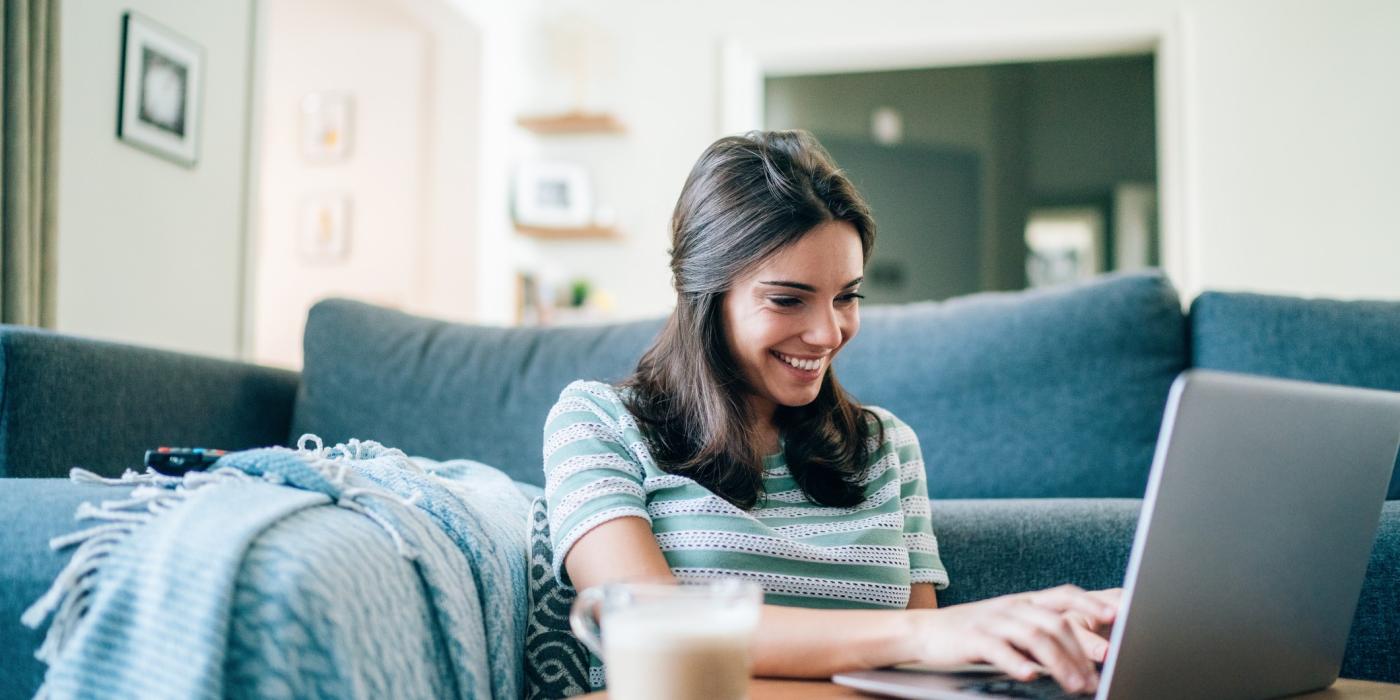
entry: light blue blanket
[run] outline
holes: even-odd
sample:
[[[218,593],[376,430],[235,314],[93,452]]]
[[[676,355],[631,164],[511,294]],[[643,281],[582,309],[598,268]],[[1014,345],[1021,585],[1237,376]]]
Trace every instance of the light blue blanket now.
[[[210,470],[177,478],[129,472],[120,479],[103,479],[77,469],[73,478],[137,486],[129,498],[80,507],[79,517],[102,521],[99,525],[54,541],[56,547],[80,545],[50,591],[26,613],[25,623],[36,627],[52,611],[54,619],[39,656],[50,665],[40,697],[218,698],[283,696],[516,698],[522,695],[528,496],[502,472],[478,463],[416,460],[376,443],[355,441],[329,449],[304,437],[304,449],[269,448],[228,454]],[[350,558],[305,548],[347,538],[347,532],[373,524],[380,545]],[[373,595],[356,595],[355,586],[373,586]],[[355,543],[375,542],[361,533]]]

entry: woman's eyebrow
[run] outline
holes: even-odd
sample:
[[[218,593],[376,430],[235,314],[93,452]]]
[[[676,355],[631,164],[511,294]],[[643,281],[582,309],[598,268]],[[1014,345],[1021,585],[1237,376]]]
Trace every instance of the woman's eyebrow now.
[[[793,288],[809,292],[815,292],[816,288],[814,286],[799,282],[782,280],[776,280],[772,281],[760,281],[760,284]],[[848,289],[857,285],[863,281],[863,277],[859,277],[845,284],[841,289]]]

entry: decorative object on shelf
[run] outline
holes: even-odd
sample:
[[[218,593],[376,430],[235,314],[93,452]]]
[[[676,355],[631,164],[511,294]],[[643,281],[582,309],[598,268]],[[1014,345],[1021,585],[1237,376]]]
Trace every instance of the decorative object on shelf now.
[[[342,192],[310,196],[303,201],[301,209],[301,225],[299,231],[298,250],[302,259],[308,263],[331,264],[343,262],[347,259],[349,250],[350,197]]]
[[[626,131],[625,126],[613,115],[606,113],[591,113],[579,111],[571,111],[566,113],[556,114],[523,116],[516,119],[519,126],[541,135],[596,134],[620,134]]]
[[[306,95],[301,101],[301,152],[303,157],[309,161],[320,163],[331,163],[344,161],[349,157],[352,143],[354,102],[351,94],[340,92],[314,92]]]
[[[516,272],[516,321],[518,325],[530,326],[582,325],[615,321],[616,301],[612,294],[596,285],[587,277],[575,277],[565,280],[556,269],[553,273],[543,270],[520,271]]]
[[[117,136],[132,145],[191,168],[197,163],[200,125],[200,100],[202,84],[203,49],[192,41],[135,12],[125,12],[123,16],[123,30]]]
[[[514,207],[516,223],[523,227],[544,229],[553,228],[569,229],[590,226],[592,219],[592,197],[590,183],[586,170],[577,164],[557,162],[531,162],[521,164],[517,169],[514,185]]]

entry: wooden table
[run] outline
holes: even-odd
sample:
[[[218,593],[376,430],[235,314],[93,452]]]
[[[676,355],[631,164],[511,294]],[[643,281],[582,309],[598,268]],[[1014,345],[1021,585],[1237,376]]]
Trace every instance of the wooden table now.
[[[812,700],[872,698],[849,688],[824,681],[780,680],[776,679],[754,679],[750,686],[749,700]],[[1295,696],[1299,700],[1359,700],[1400,699],[1400,685],[1358,680],[1340,679],[1331,687],[1322,691]],[[606,691],[581,696],[588,700],[604,700],[607,696]]]

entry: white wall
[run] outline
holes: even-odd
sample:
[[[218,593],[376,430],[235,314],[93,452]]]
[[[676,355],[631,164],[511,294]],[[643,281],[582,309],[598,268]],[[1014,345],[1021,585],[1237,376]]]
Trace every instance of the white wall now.
[[[64,2],[60,19],[60,101],[58,177],[56,327],[61,331],[225,357],[238,354],[242,302],[247,128],[253,3],[249,0],[194,3],[183,0],[129,0],[123,3]],[[130,8],[201,44],[205,53],[199,161],[191,170],[120,142],[115,135],[122,12]]]
[[[1174,27],[1179,51],[1161,71],[1180,88],[1180,133],[1162,141],[1184,168],[1161,183],[1179,188],[1178,216],[1164,232],[1182,240],[1180,285],[1188,298],[1203,287],[1351,297],[1400,298],[1400,235],[1391,207],[1400,156],[1400,92],[1388,88],[1400,63],[1400,2],[1362,0],[1325,3],[1258,0],[999,0],[988,3],[812,0],[657,3],[640,0],[551,0],[549,10],[587,16],[613,38],[609,73],[591,102],[615,112],[631,129],[611,146],[587,146],[600,194],[614,206],[625,240],[619,243],[535,244],[510,233],[507,178],[514,160],[534,148],[512,124],[517,114],[563,107],[557,79],[541,72],[535,20],[546,3],[479,0],[403,0],[467,17],[479,28],[479,44],[457,52],[452,65],[479,58],[479,79],[449,80],[434,73],[432,94],[453,83],[464,91],[449,101],[469,113],[454,151],[437,154],[429,188],[462,194],[466,208],[428,213],[437,250],[464,251],[462,268],[454,271],[449,256],[432,258],[438,299],[460,295],[466,306],[426,308],[429,312],[503,323],[513,316],[515,264],[541,258],[587,274],[611,290],[624,318],[664,313],[672,302],[666,259],[669,216],[682,182],[700,151],[722,133],[721,48],[725,43],[768,56],[803,55],[805,68],[837,71],[961,64],[1044,55],[1057,33],[1129,26]],[[91,2],[64,2],[62,17],[57,326],[64,331],[224,356],[238,354],[246,298],[243,266],[253,1],[132,0],[123,6]],[[200,164],[189,170],[125,145],[114,137],[121,10],[133,8],[193,38],[207,51]],[[441,179],[439,166],[462,185]]]
[[[1400,91],[1393,88],[1400,65],[1400,2],[1361,1],[1321,3],[1201,3],[1194,41],[1193,73],[1198,163],[1193,169],[1198,205],[1196,230],[1201,286],[1209,288],[1250,289],[1348,297],[1400,298],[1400,220],[1394,212],[1400,180]]]
[[[388,3],[332,0],[282,0],[267,4],[260,122],[257,262],[254,275],[252,360],[291,367],[300,366],[302,329],[309,307],[326,296],[347,296],[391,307],[412,308],[424,295],[425,267],[432,254],[425,239],[426,98],[429,37],[419,24]],[[349,156],[338,162],[310,162],[300,153],[301,104],[305,95],[326,91],[348,94],[354,103]],[[342,259],[326,261],[306,257],[300,245],[303,206],[308,198],[331,192],[349,199],[348,250]]]
[[[330,296],[348,297],[436,317],[475,319],[479,277],[475,273],[477,249],[484,246],[479,205],[483,191],[481,70],[483,32],[468,16],[444,0],[276,0],[265,5],[255,139],[257,191],[250,300],[250,360],[294,368],[302,364],[301,340],[308,309],[317,301]],[[309,162],[300,153],[301,101],[308,93],[334,91],[352,95],[355,113],[350,156],[341,162]],[[309,260],[298,247],[302,207],[307,198],[328,191],[350,197],[349,253],[340,261]]]
[[[776,70],[865,70],[1065,56],[1059,37],[1130,29],[1124,51],[1141,47],[1140,28],[1167,28],[1181,52],[1157,67],[1179,91],[1176,132],[1158,142],[1183,171],[1164,174],[1163,187],[1175,188],[1177,217],[1166,222],[1176,282],[1187,300],[1205,288],[1353,297],[1400,298],[1400,231],[1389,200],[1400,181],[1395,164],[1400,161],[1400,93],[1387,88],[1400,64],[1400,2],[1362,0],[1325,3],[1260,0],[1118,0],[958,2],[726,0],[703,3],[656,3],[645,0],[597,0],[559,3],[613,32],[616,74],[604,84],[601,100],[633,129],[596,167],[601,189],[626,195],[615,202],[627,241],[622,244],[576,244],[550,257],[614,282],[622,316],[663,313],[673,301],[664,267],[669,213],[690,166],[708,143],[721,135],[721,46],[726,40],[762,57]],[[525,103],[547,104],[552,95],[533,95]]]

